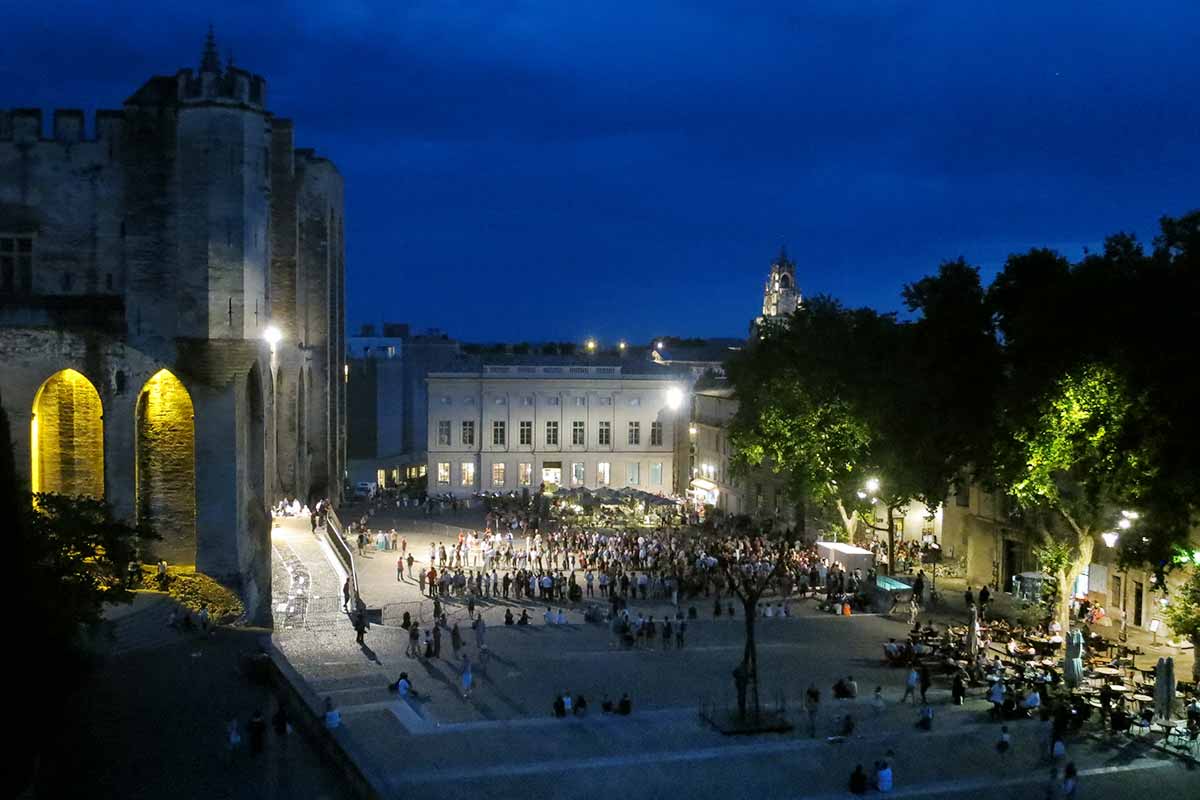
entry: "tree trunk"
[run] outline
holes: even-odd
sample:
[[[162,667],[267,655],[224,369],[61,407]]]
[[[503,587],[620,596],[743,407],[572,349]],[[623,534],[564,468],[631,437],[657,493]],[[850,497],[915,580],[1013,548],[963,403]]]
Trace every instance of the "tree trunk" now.
[[[1070,629],[1071,616],[1070,611],[1070,602],[1075,582],[1084,569],[1091,561],[1094,550],[1094,539],[1089,531],[1080,532],[1080,537],[1073,561],[1055,576],[1060,582],[1058,595],[1057,606],[1054,610],[1054,617],[1062,627],[1064,637]]]
[[[887,509],[887,526],[888,548],[888,575],[894,575],[896,562],[894,519],[894,508],[889,505]]]
[[[843,527],[847,535],[847,543],[855,544],[855,538],[858,528],[859,517],[857,511],[847,514],[844,503],[838,498],[836,505]]]
[[[760,700],[758,687],[755,628],[756,620],[756,600],[748,597],[744,601],[745,623],[745,632],[746,638],[743,659],[743,668],[746,672],[748,699],[748,704],[754,716],[758,716],[760,712]]]
[[[1200,631],[1191,635],[1191,640],[1194,648],[1193,653],[1192,682],[1194,686],[1200,686]]]

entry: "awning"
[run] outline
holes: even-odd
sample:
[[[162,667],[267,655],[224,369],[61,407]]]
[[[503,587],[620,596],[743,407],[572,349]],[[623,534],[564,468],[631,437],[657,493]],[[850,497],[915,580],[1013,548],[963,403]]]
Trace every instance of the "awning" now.
[[[706,491],[715,491],[719,488],[714,482],[703,478],[694,478],[691,482],[691,487],[702,489]]]

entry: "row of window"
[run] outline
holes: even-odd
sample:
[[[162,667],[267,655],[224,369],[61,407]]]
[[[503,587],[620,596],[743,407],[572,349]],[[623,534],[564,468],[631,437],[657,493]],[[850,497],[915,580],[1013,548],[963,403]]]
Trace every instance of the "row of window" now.
[[[574,420],[571,424],[571,445],[576,446],[586,446],[586,422]],[[503,421],[492,421],[492,446],[503,446],[507,444],[507,423]],[[475,421],[460,422],[460,444],[467,446],[475,446]],[[447,420],[438,421],[438,446],[450,446],[452,442],[452,422]],[[612,444],[612,422],[602,420],[598,423],[597,445],[608,446]],[[559,446],[559,421],[546,421],[545,426],[545,444],[552,446]],[[533,421],[519,421],[519,445],[533,445]],[[630,421],[627,430],[627,445],[641,445],[641,424],[637,421]],[[663,446],[663,422],[654,421],[650,427],[650,446]]]
[[[561,397],[554,395],[544,396],[543,403],[548,406],[561,406]],[[535,403],[535,398],[528,396],[516,398],[523,407],[532,407]],[[596,404],[600,406],[613,406],[613,397],[596,397]],[[583,396],[575,396],[573,400],[573,405],[581,408],[587,406],[587,398]],[[627,405],[631,407],[641,407],[641,397],[631,397],[626,400]],[[475,406],[475,400],[474,396],[464,396],[461,400],[461,404],[467,406]],[[453,397],[444,394],[440,399],[440,404],[449,406],[454,404]],[[493,399],[494,405],[507,405],[507,399],[502,396],[498,396]],[[581,368],[586,372],[589,368]],[[549,372],[549,367],[543,369]]]
[[[465,461],[460,463],[460,486],[474,489],[476,481],[476,466],[474,462]],[[491,469],[491,488],[504,489],[508,485],[507,465],[503,463],[494,463]],[[563,485],[562,466],[543,466],[540,482]],[[533,464],[519,462],[516,486],[529,488],[533,482]],[[579,486],[586,483],[586,465],[581,462],[573,462],[568,475],[571,486]],[[599,462],[596,466],[596,486],[608,486],[611,482],[611,462]],[[641,483],[640,462],[626,462],[625,467],[626,485],[637,485]],[[436,473],[438,485],[449,485],[451,481],[451,462],[438,462]],[[661,486],[663,482],[663,463],[657,462],[650,464],[648,485]]]

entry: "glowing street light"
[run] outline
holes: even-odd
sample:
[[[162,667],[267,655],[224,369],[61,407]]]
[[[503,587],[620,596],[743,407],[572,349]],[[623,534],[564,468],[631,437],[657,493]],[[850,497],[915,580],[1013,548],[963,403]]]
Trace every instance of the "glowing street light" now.
[[[1101,534],[1101,538],[1102,538],[1107,547],[1111,548],[1115,547],[1119,537],[1118,533],[1114,531],[1108,531]]]
[[[585,346],[588,352],[594,352],[597,345],[594,339],[589,338],[586,342]]]
[[[1118,521],[1118,527],[1124,530],[1128,530],[1132,525],[1132,521],[1128,518],[1123,518]]]
[[[671,410],[675,410],[679,409],[683,401],[683,391],[677,387],[670,387],[666,393],[666,401],[667,405]]]
[[[276,345],[282,340],[282,334],[278,327],[269,324],[263,332],[263,339],[268,342],[272,352],[274,352]]]
[[[876,478],[870,478],[866,483],[866,491],[871,494],[875,494],[879,491],[880,485],[880,481]]]
[[[618,344],[618,346],[619,350],[624,351],[626,348],[626,342],[622,340]]]
[[[664,348],[664,342],[659,340],[656,344],[656,349],[661,350],[665,349]]]

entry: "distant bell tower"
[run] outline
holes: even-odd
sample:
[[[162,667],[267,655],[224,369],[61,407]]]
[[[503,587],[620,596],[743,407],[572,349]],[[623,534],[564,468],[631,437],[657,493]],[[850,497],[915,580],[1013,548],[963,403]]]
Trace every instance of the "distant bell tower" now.
[[[795,279],[795,265],[788,257],[785,248],[781,248],[780,253],[771,265],[770,271],[764,290],[762,313],[754,322],[751,327],[752,334],[759,335],[765,327],[777,325],[786,325],[789,317],[800,307],[802,299]]]

